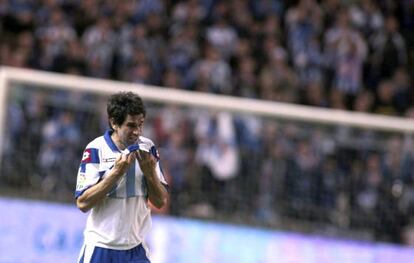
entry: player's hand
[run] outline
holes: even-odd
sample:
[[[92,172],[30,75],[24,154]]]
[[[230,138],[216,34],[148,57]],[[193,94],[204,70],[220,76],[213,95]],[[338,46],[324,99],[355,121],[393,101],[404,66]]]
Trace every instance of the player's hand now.
[[[135,156],[139,163],[141,169],[145,177],[146,176],[150,176],[154,174],[156,165],[156,160],[154,156],[150,153],[145,151],[139,150],[135,152]]]
[[[119,155],[114,164],[114,170],[115,170],[117,174],[122,175],[127,172],[128,169],[131,164],[135,159],[135,155],[133,154],[122,154],[120,155]]]

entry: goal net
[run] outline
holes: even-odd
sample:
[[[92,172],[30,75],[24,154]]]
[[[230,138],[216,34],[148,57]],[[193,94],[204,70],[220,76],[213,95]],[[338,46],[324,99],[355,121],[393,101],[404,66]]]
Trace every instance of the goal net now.
[[[177,216],[213,219],[233,223],[253,225],[360,239],[405,243],[413,242],[410,227],[414,212],[413,144],[414,120],[308,107],[296,105],[192,92],[169,88],[157,87],[3,67],[0,73],[0,187],[2,195],[66,202],[72,202],[79,162],[84,148],[89,141],[102,134],[107,129],[106,100],[109,94],[119,91],[136,91],[144,100],[148,111],[144,134],[158,145],[163,169],[171,188],[171,201],[166,211],[157,211]]]

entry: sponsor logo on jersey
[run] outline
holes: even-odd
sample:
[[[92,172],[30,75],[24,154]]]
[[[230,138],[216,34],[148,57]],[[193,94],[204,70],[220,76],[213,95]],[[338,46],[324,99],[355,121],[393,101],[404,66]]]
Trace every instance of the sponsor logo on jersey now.
[[[85,164],[86,163],[99,163],[99,158],[98,149],[93,148],[89,148],[85,150],[82,157],[82,161],[81,162]]]
[[[102,161],[108,163],[109,162],[113,162],[117,159],[114,157],[110,157],[112,158],[103,158]]]
[[[84,186],[86,181],[86,177],[84,173],[79,173],[77,180],[76,190],[81,190]]]

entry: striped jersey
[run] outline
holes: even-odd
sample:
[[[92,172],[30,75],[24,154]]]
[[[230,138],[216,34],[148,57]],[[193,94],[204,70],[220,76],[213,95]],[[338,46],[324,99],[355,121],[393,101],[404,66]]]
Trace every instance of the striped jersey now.
[[[151,227],[151,222],[150,209],[147,202],[148,194],[144,176],[140,168],[138,161],[135,161],[109,192],[104,200],[92,208],[88,216],[86,226],[84,233],[85,244],[107,248],[123,250],[130,249],[142,243],[145,248],[144,239],[145,235]],[[137,144],[124,150],[119,150],[111,138],[112,131],[107,131],[104,135],[97,138],[90,142],[84,151],[80,166],[78,170],[75,197],[78,198],[82,193],[105,177],[114,165],[115,161],[121,153],[126,154],[133,150],[139,149],[150,152],[157,158],[156,170],[158,177],[162,184],[167,185],[160,166],[158,153],[153,143],[150,139],[140,136]]]

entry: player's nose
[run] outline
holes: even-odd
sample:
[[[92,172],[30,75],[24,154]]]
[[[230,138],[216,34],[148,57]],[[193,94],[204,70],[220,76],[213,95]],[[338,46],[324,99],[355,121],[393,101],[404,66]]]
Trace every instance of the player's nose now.
[[[141,133],[141,129],[139,128],[137,128],[133,130],[133,134],[136,136],[139,136]]]

